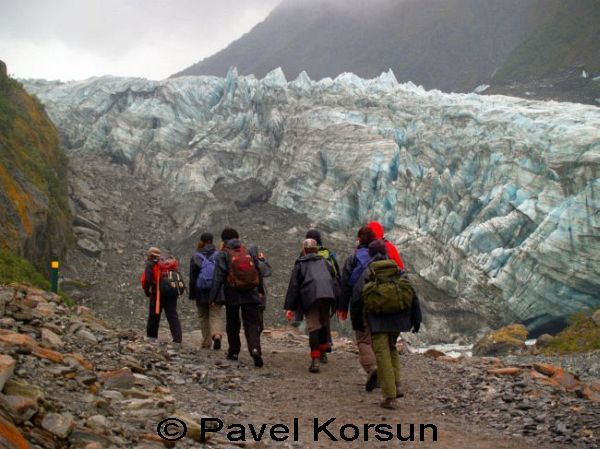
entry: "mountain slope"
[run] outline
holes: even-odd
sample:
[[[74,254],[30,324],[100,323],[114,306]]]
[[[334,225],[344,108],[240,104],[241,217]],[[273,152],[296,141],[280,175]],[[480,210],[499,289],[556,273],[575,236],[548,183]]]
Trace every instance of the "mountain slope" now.
[[[478,0],[420,0],[356,2],[314,0],[309,2],[285,1],[262,23],[224,50],[174,75],[209,75],[224,76],[230,66],[236,66],[240,73],[261,77],[274,68],[281,66],[287,76],[293,78],[303,70],[316,79],[345,72],[352,72],[362,77],[372,78],[391,67],[400,81],[412,81],[428,88],[468,90],[487,80],[492,73],[518,44],[524,35],[534,0],[497,0],[482,2]]]
[[[40,269],[45,269],[51,254],[59,255],[63,253],[71,224],[67,195],[66,176],[66,158],[59,146],[58,133],[39,101],[27,94],[20,84],[7,76],[4,69],[0,74],[0,205],[0,249],[8,250],[29,259]]]
[[[235,66],[240,73],[261,77],[280,66],[288,78],[294,78],[305,69],[315,79],[351,72],[365,78],[371,78],[391,68],[400,81],[411,81],[430,89],[467,92],[482,84],[507,86],[516,82],[528,85],[518,89],[495,91],[522,96],[535,94],[538,90],[531,87],[536,80],[543,79],[538,97],[593,103],[600,95],[600,83],[581,79],[581,70],[573,71],[572,67],[585,65],[591,73],[599,72],[600,38],[600,2],[596,0],[579,0],[566,3],[559,0],[377,0],[373,2],[330,0],[295,1],[287,0],[275,9],[266,20],[223,50],[174,75],[207,75],[224,76],[230,67]]]

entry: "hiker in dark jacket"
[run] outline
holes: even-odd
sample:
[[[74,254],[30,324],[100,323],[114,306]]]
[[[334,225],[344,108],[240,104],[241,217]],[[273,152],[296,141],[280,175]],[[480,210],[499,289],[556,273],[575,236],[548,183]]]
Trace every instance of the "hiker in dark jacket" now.
[[[347,320],[350,301],[354,287],[367,267],[370,260],[368,247],[370,243],[376,240],[374,232],[368,226],[364,226],[358,230],[358,244],[353,254],[348,257],[345,262],[341,277],[341,293],[337,308],[337,317],[342,320]],[[359,353],[359,362],[364,370],[367,374],[370,381],[367,389],[372,390],[376,384],[376,361],[375,354],[373,350],[371,336],[368,330],[355,330],[356,343]]]
[[[238,232],[231,228],[226,228],[221,232],[222,245],[216,261],[212,288],[209,297],[209,301],[215,301],[222,288],[226,310],[226,331],[229,345],[227,359],[237,361],[241,349],[240,332],[241,325],[240,318],[241,313],[245,335],[249,352],[254,361],[255,366],[262,367],[263,363],[260,341],[261,330],[259,309],[260,303],[260,294],[265,295],[261,276],[257,267],[259,262],[252,258],[240,241]],[[240,282],[239,275],[252,277],[248,284],[235,286],[234,282]],[[234,265],[239,267],[237,271],[233,269]],[[236,261],[240,261],[240,266],[236,265]],[[240,273],[241,268],[246,272]]]
[[[340,292],[340,268],[335,253],[323,245],[320,232],[316,229],[309,229],[306,234],[305,239],[314,239],[317,243],[318,249],[317,254],[324,258],[330,266],[334,281],[335,295],[335,300],[332,306],[332,315],[335,310],[335,304],[338,300]],[[327,328],[327,343],[328,345],[327,352],[331,352],[333,347],[333,341],[331,335],[331,326],[329,321]]]
[[[171,294],[160,292],[160,273],[159,264],[161,253],[160,249],[152,246],[148,251],[144,275],[143,288],[146,296],[150,299],[149,304],[149,313],[147,323],[147,337],[150,342],[157,343],[161,313],[164,310],[168,321],[173,341],[176,345],[180,345],[182,341],[182,330],[177,311],[177,293]],[[157,312],[157,301],[159,305]]]
[[[303,255],[297,259],[292,272],[286,296],[284,307],[286,311],[286,318],[290,321],[294,313],[305,317],[309,334],[309,341],[311,353],[311,364],[308,371],[315,373],[320,371],[319,363],[327,363],[327,351],[329,347],[327,342],[331,308],[335,299],[335,291],[331,268],[324,258],[318,255],[318,243],[313,239],[306,239],[303,243]]]
[[[207,232],[200,235],[200,240],[197,245],[197,252],[192,256],[190,261],[189,284],[189,299],[195,300],[197,308],[203,340],[201,346],[203,348],[210,348],[212,342],[213,350],[219,350],[221,346],[223,331],[222,316],[222,305],[217,301],[210,301],[209,298],[212,286],[213,272],[217,251],[213,243],[213,235]],[[204,272],[204,276],[200,275]]]
[[[397,409],[396,398],[404,396],[400,389],[400,363],[396,343],[400,332],[411,332],[418,333],[422,318],[419,300],[413,288],[409,286],[412,297],[409,307],[400,312],[386,314],[364,313],[365,286],[370,280],[370,269],[376,266],[376,262],[389,260],[387,256],[387,249],[384,241],[376,240],[369,245],[369,254],[372,259],[368,269],[363,273],[354,288],[351,300],[350,308],[353,327],[356,330],[366,330],[370,331],[377,362],[377,377],[382,389],[384,399],[380,404],[382,408]],[[392,267],[397,270],[393,276],[404,277],[403,273],[393,262]]]

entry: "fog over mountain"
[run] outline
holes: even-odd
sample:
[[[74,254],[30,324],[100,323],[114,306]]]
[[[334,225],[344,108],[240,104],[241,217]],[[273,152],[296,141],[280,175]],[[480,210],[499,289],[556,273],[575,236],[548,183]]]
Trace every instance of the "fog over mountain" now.
[[[540,93],[552,98],[589,102],[600,96],[599,82],[580,82],[581,69],[594,73],[600,70],[600,9],[596,0],[579,0],[567,3],[556,0],[381,0],[365,2],[354,0],[288,0],[283,2],[265,20],[225,49],[174,75],[207,75],[224,76],[230,67],[236,66],[240,74],[253,74],[259,77],[280,66],[288,78],[294,78],[304,70],[315,79],[351,72],[369,79],[391,67],[399,80],[448,91],[469,91],[484,83],[509,91],[517,83],[529,85],[515,91],[520,95],[541,79],[548,79],[539,88]]]

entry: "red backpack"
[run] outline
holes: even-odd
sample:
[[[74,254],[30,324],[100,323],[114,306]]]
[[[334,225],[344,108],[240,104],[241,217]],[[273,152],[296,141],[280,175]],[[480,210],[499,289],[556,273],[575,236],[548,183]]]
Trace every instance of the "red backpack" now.
[[[229,261],[230,261],[227,280],[229,285],[234,289],[244,291],[251,290],[259,286],[260,280],[259,274],[253,258],[248,252],[244,245],[242,245],[237,249],[225,248],[226,253],[229,255]]]
[[[179,296],[185,291],[186,287],[183,277],[180,271],[179,262],[174,257],[170,256],[159,260],[158,265],[160,276],[159,286],[160,286],[161,295],[174,295]]]

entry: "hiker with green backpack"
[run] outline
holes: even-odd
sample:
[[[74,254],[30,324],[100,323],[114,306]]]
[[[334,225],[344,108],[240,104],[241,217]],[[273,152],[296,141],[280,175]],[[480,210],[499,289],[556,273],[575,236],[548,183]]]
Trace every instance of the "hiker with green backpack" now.
[[[242,322],[247,343],[248,350],[256,367],[262,367],[263,363],[260,340],[261,328],[259,307],[261,303],[259,295],[264,295],[262,276],[258,268],[258,262],[241,242],[237,230],[230,228],[226,228],[221,233],[222,245],[216,259],[213,281],[209,297],[210,303],[218,299],[222,289],[224,298],[226,311],[226,330],[229,346],[227,356],[228,360],[237,361],[241,348],[240,333]]]
[[[349,305],[353,292],[354,287],[371,261],[368,247],[370,243],[376,240],[375,232],[368,226],[364,226],[359,229],[357,236],[357,245],[353,253],[345,261],[341,277],[341,294],[337,306],[337,315],[340,320],[346,320],[348,316]],[[366,387],[367,391],[372,391],[377,385],[377,369],[376,358],[373,349],[371,335],[367,329],[363,329],[362,322],[360,328],[355,328],[355,338],[358,349],[359,363],[367,374],[367,378]]]
[[[377,364],[377,377],[383,393],[383,400],[379,406],[388,409],[397,409],[396,398],[404,396],[400,389],[400,361],[396,343],[400,332],[418,332],[422,318],[419,300],[414,289],[395,261],[388,259],[386,246],[384,240],[376,240],[369,244],[368,249],[371,260],[354,287],[350,305],[351,318],[354,329],[361,329],[370,331]]]

